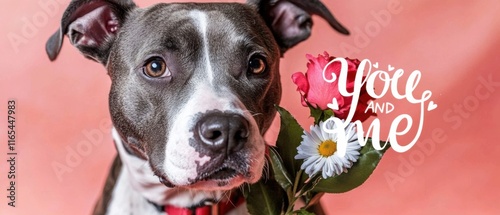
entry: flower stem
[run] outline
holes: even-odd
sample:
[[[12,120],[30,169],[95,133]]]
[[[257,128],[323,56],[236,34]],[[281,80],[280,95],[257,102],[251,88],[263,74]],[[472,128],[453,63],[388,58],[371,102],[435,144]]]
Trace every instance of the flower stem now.
[[[303,171],[302,169],[297,173],[294,183],[294,184],[293,190],[294,196],[297,191],[298,186],[300,181],[300,179],[302,176]]]
[[[288,196],[289,204],[285,214],[293,214],[293,211],[296,200],[300,197],[299,195],[297,198],[296,193],[298,192],[300,180],[302,176],[303,172],[302,168],[301,170],[299,170],[295,178],[291,195]]]

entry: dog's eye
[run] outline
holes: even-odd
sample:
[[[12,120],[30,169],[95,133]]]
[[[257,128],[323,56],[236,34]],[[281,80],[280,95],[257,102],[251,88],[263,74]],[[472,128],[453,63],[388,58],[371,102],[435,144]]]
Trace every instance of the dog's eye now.
[[[147,76],[155,78],[170,76],[170,72],[168,69],[164,60],[160,58],[153,58],[149,60],[144,67],[144,72]]]
[[[249,72],[253,73],[254,74],[260,74],[264,72],[266,68],[266,65],[264,61],[261,57],[252,57],[249,62]]]

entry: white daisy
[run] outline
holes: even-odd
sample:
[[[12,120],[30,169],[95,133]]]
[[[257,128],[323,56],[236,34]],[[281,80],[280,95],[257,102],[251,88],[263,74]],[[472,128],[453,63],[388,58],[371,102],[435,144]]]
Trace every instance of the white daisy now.
[[[345,155],[341,156],[337,149],[337,142],[341,139],[339,134],[332,132],[338,128],[334,121],[341,122],[338,118],[334,120],[331,118],[325,122],[320,122],[319,125],[312,125],[309,132],[304,131],[303,139],[300,145],[297,147],[298,153],[295,157],[295,159],[305,159],[301,167],[310,177],[322,170],[322,177],[325,178],[335,176],[347,171],[358,159],[360,154],[359,151],[361,147],[358,141],[354,123],[349,123],[345,130],[345,140],[347,140],[347,146]],[[324,125],[326,129],[322,129]]]

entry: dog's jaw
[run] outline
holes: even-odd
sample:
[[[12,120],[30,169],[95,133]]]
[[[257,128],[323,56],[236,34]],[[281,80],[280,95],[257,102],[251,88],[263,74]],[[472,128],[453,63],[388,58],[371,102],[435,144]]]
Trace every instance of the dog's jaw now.
[[[224,197],[225,191],[221,190],[204,191],[194,192],[190,191],[186,188],[170,188],[159,182],[158,178],[150,167],[147,161],[130,154],[126,150],[120,137],[117,131],[113,127],[112,134],[120,158],[124,165],[121,174],[124,174],[128,180],[121,183],[127,183],[133,189],[140,194],[141,198],[144,198],[152,203],[159,205],[173,205],[179,207],[191,207],[208,199],[217,201]]]

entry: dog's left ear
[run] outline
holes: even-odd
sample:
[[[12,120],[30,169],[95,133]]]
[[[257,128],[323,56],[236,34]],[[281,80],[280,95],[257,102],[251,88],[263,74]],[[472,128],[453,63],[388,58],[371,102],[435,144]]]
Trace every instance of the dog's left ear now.
[[[109,54],[109,50],[120,28],[129,12],[136,7],[135,3],[131,0],[72,0],[62,16],[60,28],[49,38],[46,44],[46,52],[52,62],[56,59],[61,49],[65,34],[69,37],[71,44],[77,48],[86,57],[101,63],[105,65]]]
[[[343,34],[348,35],[349,31],[340,24],[326,7],[320,0],[247,0],[247,4],[251,5],[257,8],[258,12],[263,18],[268,26],[272,31],[277,42],[280,47],[282,55],[290,48],[305,40],[310,36],[313,23],[310,15],[314,14],[319,16],[326,20],[334,29]]]

